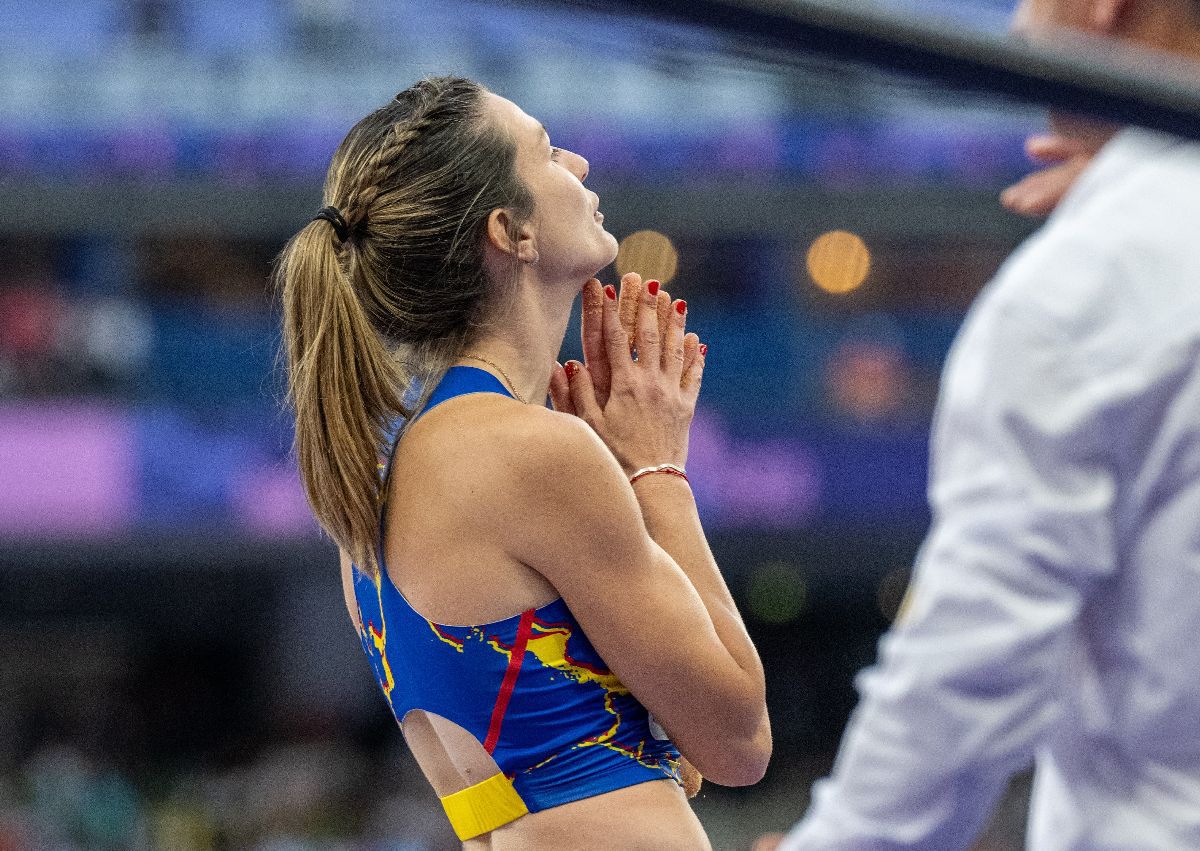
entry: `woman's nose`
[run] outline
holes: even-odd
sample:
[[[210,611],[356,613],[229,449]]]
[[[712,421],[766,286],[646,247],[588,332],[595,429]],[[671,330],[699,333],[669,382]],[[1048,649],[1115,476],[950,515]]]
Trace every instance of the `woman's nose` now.
[[[569,168],[581,182],[585,181],[589,171],[589,162],[583,157],[572,152],[570,153]]]

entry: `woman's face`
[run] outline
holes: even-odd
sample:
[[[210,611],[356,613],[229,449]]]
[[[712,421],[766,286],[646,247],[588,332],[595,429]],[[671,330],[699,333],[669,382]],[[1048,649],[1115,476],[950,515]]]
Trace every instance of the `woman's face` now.
[[[543,279],[586,280],[616,259],[618,241],[603,228],[603,216],[599,212],[599,197],[583,185],[589,166],[584,158],[567,150],[554,148],[544,127],[512,102],[492,93],[486,93],[487,108],[502,128],[508,132],[515,144],[517,174],[534,198],[534,214],[521,228],[521,239],[531,241],[539,274]]]

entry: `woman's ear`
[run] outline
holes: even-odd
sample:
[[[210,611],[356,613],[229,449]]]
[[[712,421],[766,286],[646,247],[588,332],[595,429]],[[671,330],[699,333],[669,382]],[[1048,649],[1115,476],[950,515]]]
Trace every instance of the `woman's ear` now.
[[[515,227],[515,221],[511,212],[505,208],[497,208],[490,213],[487,222],[487,232],[488,240],[495,249],[524,263],[533,264],[538,260],[535,236],[532,226],[527,222]],[[516,239],[512,237],[515,229]]]
[[[509,236],[512,219],[511,213],[506,208],[497,208],[490,213],[487,222],[487,235],[489,243],[497,250],[505,254],[512,255],[516,254],[516,247]]]

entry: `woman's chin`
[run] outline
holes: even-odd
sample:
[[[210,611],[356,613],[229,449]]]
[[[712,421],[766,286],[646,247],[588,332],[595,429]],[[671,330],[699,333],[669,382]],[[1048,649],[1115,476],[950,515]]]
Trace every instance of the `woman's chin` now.
[[[569,276],[573,279],[582,280],[588,280],[613,263],[618,255],[619,244],[616,238],[611,234],[604,232],[604,238],[599,245],[594,243],[586,250],[582,247],[576,251],[574,259],[578,262],[575,273]]]
[[[605,230],[604,233],[610,245],[610,249],[607,260],[604,264],[605,267],[615,261],[619,251],[619,243],[616,237],[612,234]]]

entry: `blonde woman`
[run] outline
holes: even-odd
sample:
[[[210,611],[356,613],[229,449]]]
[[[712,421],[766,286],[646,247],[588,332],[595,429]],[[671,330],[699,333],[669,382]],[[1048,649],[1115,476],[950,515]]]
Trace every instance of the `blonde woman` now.
[[[466,849],[699,849],[709,844],[680,786],[680,752],[714,783],[752,784],[762,777],[771,748],[761,664],[706,543],[686,477],[687,439],[705,360],[697,337],[685,332],[686,306],[634,277],[641,306],[632,342],[619,321],[616,293],[592,279],[617,254],[580,156],[552,146],[544,128],[516,105],[465,79],[422,80],[355,126],[335,154],[326,180],[323,209],[287,246],[278,264],[300,468],[314,514],[341,548],[346,603],[386,699]],[[573,301],[585,287],[590,364],[555,365]],[[552,382],[558,412],[543,405]]]

